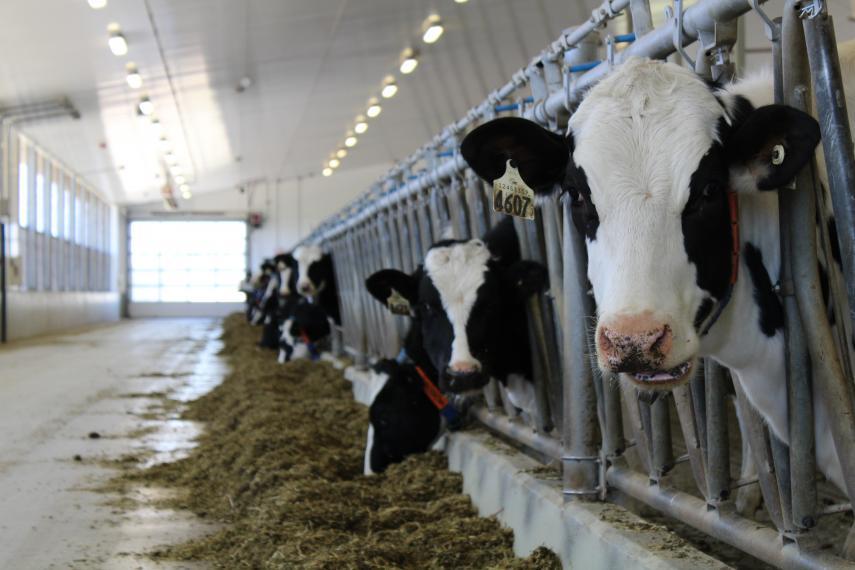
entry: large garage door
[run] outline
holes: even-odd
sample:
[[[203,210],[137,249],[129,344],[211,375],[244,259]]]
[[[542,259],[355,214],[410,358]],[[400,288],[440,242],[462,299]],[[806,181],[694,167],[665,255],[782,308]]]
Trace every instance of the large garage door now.
[[[238,288],[246,269],[247,227],[243,221],[132,221],[129,230],[129,267],[131,316],[221,314],[235,309],[235,305],[244,299]]]

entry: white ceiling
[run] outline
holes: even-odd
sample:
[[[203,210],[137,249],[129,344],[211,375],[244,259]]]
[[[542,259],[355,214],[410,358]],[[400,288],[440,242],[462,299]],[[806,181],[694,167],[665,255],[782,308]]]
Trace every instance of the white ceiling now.
[[[25,125],[26,132],[121,203],[148,202],[158,197],[164,171],[155,135],[134,110],[141,95],[148,94],[196,193],[230,188],[247,181],[317,175],[331,152],[340,146],[355,116],[363,112],[369,97],[378,94],[384,75],[395,72],[401,51],[410,45],[422,48],[421,64],[411,76],[398,76],[399,92],[385,107],[338,170],[388,163],[407,155],[499,85],[569,25],[587,17],[590,8],[565,0],[471,0],[463,5],[448,0],[110,0],[103,10],[91,10],[85,0],[0,1],[0,54],[0,107],[21,104],[67,95],[81,113],[81,120],[61,119]],[[446,32],[436,45],[420,45],[421,22],[433,11],[442,17]],[[112,22],[120,24],[129,44],[129,55],[115,58],[107,48],[107,25]],[[143,89],[133,91],[124,81],[126,62],[136,62],[144,79]],[[242,76],[252,77],[253,85],[241,94],[234,89]]]

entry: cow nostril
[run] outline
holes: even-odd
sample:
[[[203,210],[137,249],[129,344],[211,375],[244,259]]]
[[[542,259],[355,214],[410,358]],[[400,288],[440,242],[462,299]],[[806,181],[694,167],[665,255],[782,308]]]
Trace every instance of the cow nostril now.
[[[665,348],[666,343],[670,337],[670,328],[668,325],[664,325],[659,331],[653,333],[653,341],[650,346],[649,351],[660,351]]]

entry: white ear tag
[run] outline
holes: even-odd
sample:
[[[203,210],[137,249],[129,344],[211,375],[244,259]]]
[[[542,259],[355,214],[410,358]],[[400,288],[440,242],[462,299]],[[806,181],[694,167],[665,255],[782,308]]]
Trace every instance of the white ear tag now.
[[[783,145],[779,144],[773,147],[772,152],[772,164],[777,166],[783,163],[785,156],[785,150]]]
[[[506,164],[506,171],[501,177],[493,181],[493,208],[496,212],[530,220],[535,220],[534,192],[522,179],[517,169],[512,165],[509,159]]]
[[[411,307],[409,301],[405,298],[397,291],[395,289],[391,289],[391,293],[386,302],[388,309],[395,314],[408,316],[411,315]]]

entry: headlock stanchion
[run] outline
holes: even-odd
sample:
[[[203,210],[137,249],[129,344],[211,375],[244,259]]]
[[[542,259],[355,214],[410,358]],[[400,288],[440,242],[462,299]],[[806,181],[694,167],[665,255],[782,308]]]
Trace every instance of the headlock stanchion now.
[[[366,195],[315,230],[305,241],[320,244],[333,254],[341,300],[344,344],[359,366],[397,353],[411,321],[405,316],[393,316],[366,292],[365,277],[385,267],[413,273],[436,240],[478,238],[502,219],[492,208],[492,188],[466,167],[457,145],[468,129],[504,113],[527,118],[563,135],[569,117],[587,90],[631,56],[664,58],[679,51],[695,72],[708,79],[726,82],[734,76],[731,54],[741,17],[762,18],[772,44],[775,101],[819,116],[824,170],[812,162],[778,196],[782,263],[779,282],[774,284],[784,310],[787,375],[779,380],[788,402],[786,444],[775,436],[726,368],[706,358],[690,382],[667,393],[639,393],[633,384],[598,369],[593,336],[596,308],[588,281],[586,243],[573,224],[569,194],[537,197],[535,221],[515,220],[522,258],[543,263],[550,277],[547,292],[529,298],[526,306],[535,390],[533,417],[524,422],[501,389],[471,407],[470,415],[490,429],[518,442],[544,461],[561,463],[566,500],[609,500],[616,490],[775,566],[790,568],[845,568],[855,560],[855,535],[851,530],[844,548],[820,548],[825,542],[842,539],[845,523],[839,517],[835,539],[819,519],[852,510],[849,502],[818,482],[814,405],[821,405],[840,461],[846,495],[855,499],[855,402],[851,351],[855,292],[855,160],[832,21],[821,1],[786,0],[783,18],[773,22],[762,10],[760,0],[701,0],[684,11],[677,1],[664,25],[654,29],[648,0],[605,0],[583,24],[568,29],[500,88],[396,167]],[[839,239],[843,279],[827,279],[833,311],[823,298],[819,267],[830,267],[833,239]],[[752,520],[761,496],[770,524]],[[836,218],[837,238],[820,219],[832,210]],[[632,29],[619,29],[615,18],[631,12]]]

